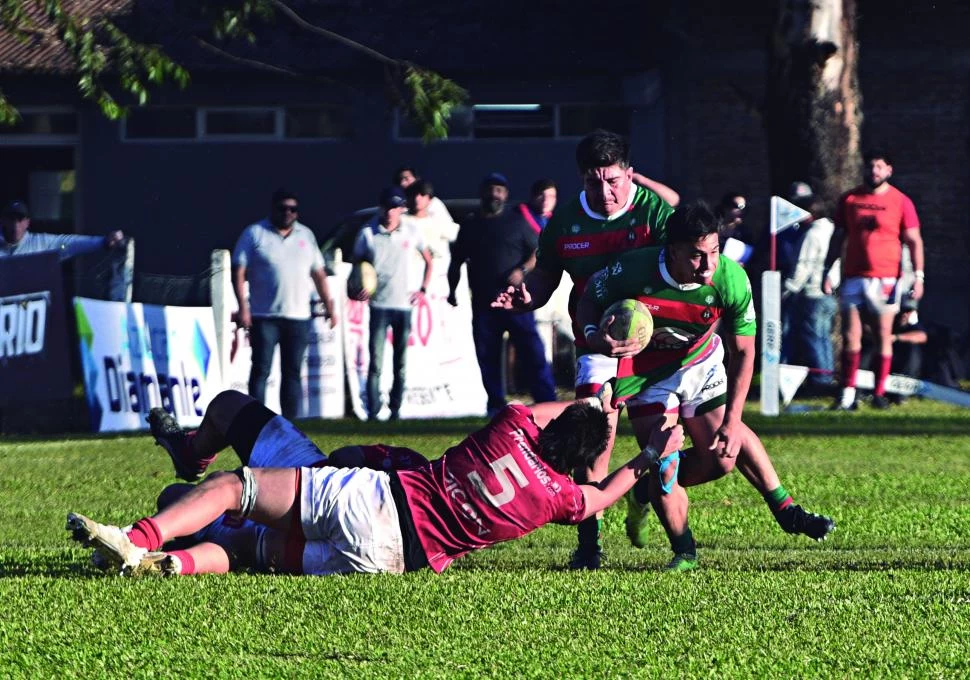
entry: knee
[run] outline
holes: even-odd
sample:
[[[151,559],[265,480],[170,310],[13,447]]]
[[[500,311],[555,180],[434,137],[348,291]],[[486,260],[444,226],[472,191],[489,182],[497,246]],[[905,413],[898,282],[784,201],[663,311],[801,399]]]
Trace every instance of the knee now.
[[[187,493],[196,487],[195,485],[186,483],[175,483],[164,488],[158,496],[156,504],[157,510],[160,512],[177,501]]]
[[[723,457],[715,456],[712,465],[712,480],[722,478],[731,472],[736,466],[737,457]]]

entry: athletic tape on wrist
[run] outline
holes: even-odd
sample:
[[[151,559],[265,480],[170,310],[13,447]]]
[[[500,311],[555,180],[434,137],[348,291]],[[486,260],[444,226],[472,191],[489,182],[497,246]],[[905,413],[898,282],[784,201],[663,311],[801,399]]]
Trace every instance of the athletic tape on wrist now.
[[[598,326],[594,324],[587,324],[584,328],[584,338],[588,339],[598,331]]]
[[[236,470],[242,481],[242,487],[239,516],[246,519],[254,510],[258,493],[258,484],[252,471],[247,465]]]

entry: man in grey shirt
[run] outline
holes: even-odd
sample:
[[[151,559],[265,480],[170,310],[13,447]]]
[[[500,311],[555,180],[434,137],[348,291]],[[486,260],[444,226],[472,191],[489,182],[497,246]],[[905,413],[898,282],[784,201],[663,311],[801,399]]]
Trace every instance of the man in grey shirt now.
[[[281,382],[280,397],[282,415],[288,419],[297,418],[302,400],[301,368],[309,340],[312,286],[316,288],[332,328],[336,325],[337,319],[330,294],[322,256],[313,232],[297,220],[299,207],[296,195],[281,188],[272,195],[271,216],[247,227],[240,236],[232,255],[234,289],[239,305],[239,326],[248,329],[252,351],[252,364],[248,387],[250,396],[265,403],[265,390],[276,345],[280,347]],[[249,284],[248,297],[245,290],[246,280]]]
[[[29,231],[30,221],[28,206],[22,201],[16,200],[6,205],[0,215],[0,225],[2,232],[0,239],[0,258],[54,251],[58,252],[62,262],[73,257],[105,249],[120,247],[124,241],[124,233],[119,230],[110,232],[104,236],[73,234],[59,234],[37,233]]]
[[[372,296],[362,290],[357,299],[370,300],[369,344],[370,359],[367,382],[368,415],[370,419],[375,419],[381,410],[380,383],[387,327],[392,328],[394,377],[389,399],[390,417],[397,420],[402,401],[405,382],[405,356],[410,332],[412,307],[422,304],[432,272],[432,256],[419,231],[413,224],[402,222],[401,217],[406,208],[406,195],[399,187],[389,187],[381,193],[378,214],[362,228],[355,243],[353,257],[355,261],[366,261],[372,264],[377,274],[377,287]],[[412,270],[418,261],[416,251],[424,262],[424,273],[419,291],[409,291]]]

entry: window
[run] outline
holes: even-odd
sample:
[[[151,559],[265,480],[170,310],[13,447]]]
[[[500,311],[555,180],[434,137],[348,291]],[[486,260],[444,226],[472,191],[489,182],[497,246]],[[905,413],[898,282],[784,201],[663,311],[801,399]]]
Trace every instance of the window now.
[[[152,139],[167,140],[196,139],[196,110],[191,108],[135,108],[130,110],[124,122],[124,138],[135,140],[148,140]]]
[[[296,138],[300,139],[315,138],[349,138],[351,130],[345,110],[337,107],[316,107],[314,108],[287,108],[285,114],[285,138]]]
[[[631,114],[629,107],[621,105],[601,104],[564,104],[559,106],[559,134],[563,137],[581,137],[598,128],[602,128],[624,135],[629,135]]]
[[[9,136],[34,135],[76,135],[78,131],[77,118],[75,112],[37,112],[21,111],[21,121],[11,126],[0,126],[0,135]]]
[[[210,109],[205,111],[204,116],[203,136],[207,137],[218,136],[275,136],[277,132],[277,110],[271,109]]]
[[[448,140],[479,139],[543,139],[581,137],[598,128],[602,128],[626,135],[630,133],[630,107],[617,104],[479,104],[469,107],[457,107],[449,118]],[[417,126],[405,116],[403,112],[398,111],[396,137],[402,140],[421,139],[421,133]]]

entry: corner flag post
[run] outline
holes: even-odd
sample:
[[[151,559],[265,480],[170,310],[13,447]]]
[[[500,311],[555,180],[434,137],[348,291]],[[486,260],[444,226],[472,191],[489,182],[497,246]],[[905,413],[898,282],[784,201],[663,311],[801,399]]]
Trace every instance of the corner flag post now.
[[[781,274],[776,269],[776,234],[810,216],[809,212],[777,196],[772,196],[770,202],[770,236],[771,242],[770,270],[762,274],[762,334],[761,379],[761,414],[775,416],[780,414],[779,394],[780,388],[780,375],[779,370],[782,335],[781,312]]]

